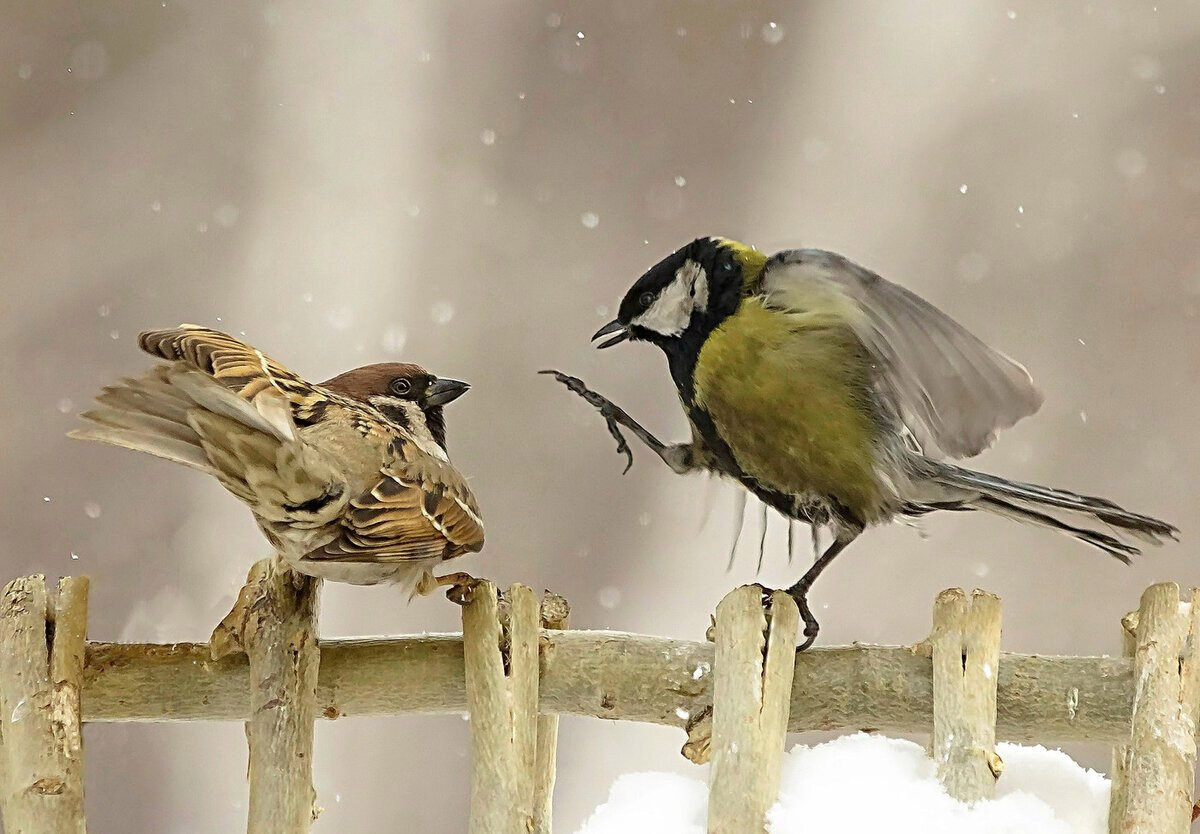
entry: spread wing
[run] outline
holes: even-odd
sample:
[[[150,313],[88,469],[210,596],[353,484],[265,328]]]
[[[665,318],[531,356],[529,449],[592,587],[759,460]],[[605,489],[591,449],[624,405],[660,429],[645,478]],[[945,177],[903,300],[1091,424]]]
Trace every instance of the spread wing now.
[[[806,249],[781,252],[771,258],[764,269],[762,285],[768,306],[799,312],[816,305],[849,323],[856,335],[880,365],[879,386],[928,457],[971,457],[989,446],[997,433],[1038,410],[1043,400],[1024,367],[983,343],[951,318],[915,294],[831,252]]]
[[[370,489],[352,500],[342,520],[343,534],[320,551],[307,555],[312,559],[380,562],[450,558],[482,549],[485,533],[475,499],[463,477],[449,464],[422,452],[409,442],[396,442],[398,455],[381,471],[381,479]]]
[[[225,333],[196,325],[183,324],[175,328],[142,332],[138,339],[139,346],[149,354],[186,365],[207,375],[248,402],[285,400],[292,408],[291,418],[301,423],[307,423],[319,418],[329,402],[329,393],[320,390],[257,349]],[[259,398],[265,391],[269,397]]]
[[[374,486],[350,501],[341,519],[342,533],[328,545],[305,556],[310,559],[374,562],[451,558],[483,547],[483,529],[475,499],[462,476],[451,465],[420,450],[410,439],[398,437],[391,442],[392,451]],[[293,440],[292,422],[303,425],[319,420],[331,403],[353,412],[358,406],[309,383],[253,347],[225,333],[186,323],[176,328],[145,332],[139,336],[139,345],[149,353],[201,372],[235,394],[236,398],[207,396],[202,385],[190,384],[188,394],[209,409],[247,423],[254,414],[275,424]],[[364,413],[354,426],[363,435],[383,431],[375,415]],[[189,384],[190,373],[172,373],[173,384]],[[271,403],[284,414],[270,414]]]

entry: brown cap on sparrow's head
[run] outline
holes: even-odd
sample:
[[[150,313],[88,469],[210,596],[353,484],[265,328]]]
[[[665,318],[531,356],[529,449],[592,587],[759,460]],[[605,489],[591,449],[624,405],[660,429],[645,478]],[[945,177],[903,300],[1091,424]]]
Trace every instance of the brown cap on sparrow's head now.
[[[410,427],[414,416],[412,409],[414,405],[422,412],[430,433],[439,446],[445,449],[446,441],[442,406],[456,399],[469,390],[469,385],[461,381],[437,377],[418,365],[409,363],[377,363],[350,370],[321,383],[322,387],[371,405],[389,419],[406,428]]]

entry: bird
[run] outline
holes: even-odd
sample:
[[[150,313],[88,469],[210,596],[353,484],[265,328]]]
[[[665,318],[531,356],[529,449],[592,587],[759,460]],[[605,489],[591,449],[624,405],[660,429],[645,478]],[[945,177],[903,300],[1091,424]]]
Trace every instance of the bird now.
[[[365,365],[318,384],[310,383],[249,344],[220,331],[184,323],[178,327],[145,331],[138,336],[140,349],[162,361],[143,374],[105,387],[96,399],[99,406],[80,415],[87,425],[68,435],[148,453],[208,473],[248,507],[270,544],[289,567],[305,575],[358,585],[393,583],[416,595],[472,579],[462,572],[435,577],[432,570],[442,562],[482,548],[485,534],[478,505],[465,477],[449,462],[443,407],[469,390],[468,383],[434,376],[419,365],[395,362]]]
[[[986,344],[920,296],[835,253],[817,249],[786,250],[769,256],[746,244],[723,237],[701,237],[675,251],[640,276],[620,301],[617,317],[593,335],[603,349],[625,341],[647,341],[662,350],[692,434],[690,443],[663,444],[613,403],[563,372],[547,371],[602,411],[621,451],[633,459],[618,426],[630,429],[677,473],[704,471],[732,479],[783,516],[832,533],[832,541],[788,592],[796,601],[805,624],[802,650],[812,645],[820,629],[806,598],[816,578],[868,527],[943,511],[982,511],[1066,533],[1127,563],[1140,552],[1134,541],[1158,545],[1179,535],[1174,526],[1103,499],[973,471],[951,461],[975,456],[991,445],[998,433],[1037,411],[1044,399],[1024,367]],[[1085,525],[1109,527],[1111,534]]]

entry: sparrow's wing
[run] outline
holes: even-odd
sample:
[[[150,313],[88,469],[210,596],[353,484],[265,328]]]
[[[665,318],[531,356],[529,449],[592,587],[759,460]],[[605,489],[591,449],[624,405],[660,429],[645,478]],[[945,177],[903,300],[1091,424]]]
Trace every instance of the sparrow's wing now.
[[[321,392],[253,348],[225,334],[185,324],[179,328],[142,333],[138,342],[147,352],[170,361],[150,369],[141,377],[124,379],[107,387],[97,398],[97,407],[80,415],[88,424],[70,435],[142,451],[200,469],[212,475],[265,520],[311,527],[337,520],[349,497],[334,461],[319,450],[300,442],[296,420],[328,405]]]
[[[345,561],[387,562],[431,559],[449,559],[467,552],[479,551],[483,547],[484,531],[475,499],[463,477],[452,466],[421,451],[408,441],[398,441],[392,445],[397,453],[381,472],[382,477],[372,488],[352,500],[342,518],[343,532],[341,536],[306,558]]]
[[[999,431],[1038,410],[1043,400],[1024,367],[983,343],[955,321],[917,295],[836,254],[820,250],[803,249],[778,253],[767,262],[761,282],[767,305],[805,316],[829,317],[825,324],[848,324],[879,365],[879,388],[929,457],[971,457],[989,446]]]
[[[255,402],[265,392],[271,395],[260,399],[266,402],[284,401],[291,406],[291,418],[304,425],[317,419],[328,405],[329,394],[308,382],[252,346],[222,332],[195,325],[184,324],[174,328],[142,332],[138,337],[139,346],[148,353],[174,362],[180,362],[210,377],[246,401]],[[237,415],[225,414],[234,419],[241,419]]]
[[[190,423],[196,406],[284,444],[296,440],[296,423],[324,405],[318,391],[253,348],[225,334],[188,324],[173,329],[141,333],[138,344],[147,352],[171,362],[148,370],[142,377],[127,378],[105,388],[97,399],[100,407],[85,412],[80,416],[91,425],[70,435],[139,450],[216,474],[201,442],[200,430]]]

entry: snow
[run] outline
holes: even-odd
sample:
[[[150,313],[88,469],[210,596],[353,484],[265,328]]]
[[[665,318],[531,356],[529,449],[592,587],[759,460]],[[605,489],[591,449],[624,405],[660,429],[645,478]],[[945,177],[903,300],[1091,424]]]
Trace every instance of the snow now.
[[[1101,775],[1081,767],[1061,752],[1037,746],[998,744],[997,751],[1005,765],[994,799],[970,805],[949,798],[935,778],[935,765],[921,746],[909,741],[859,733],[814,746],[795,746],[784,758],[779,799],[768,815],[769,834],[1027,834],[1106,834],[1109,781]],[[706,822],[707,786],[702,780],[669,773],[632,773],[617,778],[608,798],[580,828],[577,834],[704,834]]]
[[[620,605],[622,597],[622,593],[620,589],[615,586],[610,585],[600,588],[597,594],[597,598],[600,605],[607,610],[611,610],[616,608]]]
[[[624,774],[618,777],[611,788],[609,798],[581,828],[579,834],[689,834],[705,834],[706,824],[707,785],[701,781],[677,774],[658,772]]]

